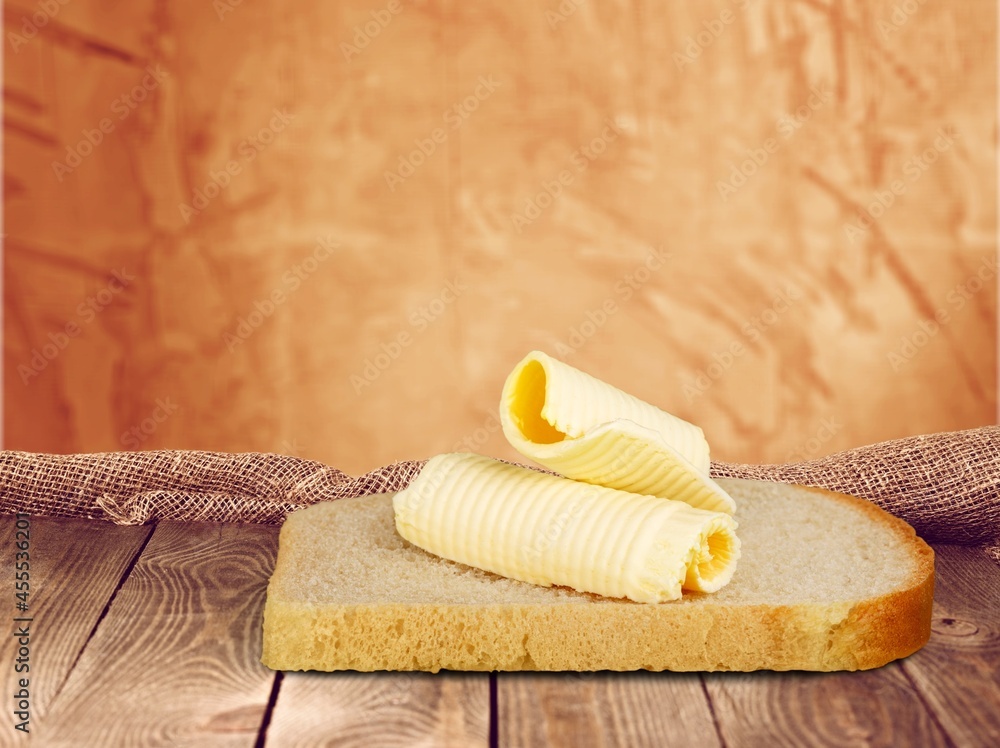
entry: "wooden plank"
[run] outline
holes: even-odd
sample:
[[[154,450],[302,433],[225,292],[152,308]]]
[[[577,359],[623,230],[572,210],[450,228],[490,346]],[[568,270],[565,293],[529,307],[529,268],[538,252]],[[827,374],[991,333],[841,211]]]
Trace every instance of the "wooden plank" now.
[[[942,546],[937,549],[937,578],[933,635],[926,648],[906,659],[877,670],[858,673],[798,674],[705,675],[705,679],[726,743],[767,741],[795,745],[840,745],[848,735],[880,745],[908,744],[939,745],[949,739],[959,745],[996,745],[1000,736],[1000,570],[977,549]]]
[[[903,745],[949,746],[943,733],[898,664],[892,663],[882,668],[857,672],[811,673],[803,672],[713,673],[703,676],[723,738],[727,745],[822,746],[862,745],[891,747]]]
[[[269,526],[161,522],[37,733],[47,745],[147,745],[254,746],[262,722],[275,674],[260,664],[261,618],[267,581],[273,568],[278,528]]]
[[[16,552],[13,515],[0,516],[0,546],[2,550],[3,610],[10,632],[27,622],[29,629],[28,673],[17,673],[12,666],[3,666],[3,695],[10,698],[19,688],[14,685],[23,677],[28,677],[30,700],[30,731],[35,731],[92,633],[103,611],[150,533],[151,527],[121,527],[106,522],[35,517],[30,518],[29,542],[30,586],[27,612],[17,612],[14,585]],[[0,636],[0,663],[14,663],[20,644],[13,635]],[[13,623],[13,617],[31,617],[32,621]]]
[[[720,746],[709,705],[697,673],[602,673],[593,674],[553,673],[505,673],[497,675],[497,692],[499,744],[505,746],[613,746]]]
[[[931,640],[925,648],[904,662],[903,667],[956,744],[966,746],[1000,746],[1000,568],[979,549],[959,546],[937,546],[935,604]]]
[[[273,716],[267,731],[266,746],[323,746],[335,743],[339,747],[398,746],[402,748],[417,745],[452,746],[459,748],[489,745],[489,675],[474,673],[340,673],[288,673],[283,678]]]

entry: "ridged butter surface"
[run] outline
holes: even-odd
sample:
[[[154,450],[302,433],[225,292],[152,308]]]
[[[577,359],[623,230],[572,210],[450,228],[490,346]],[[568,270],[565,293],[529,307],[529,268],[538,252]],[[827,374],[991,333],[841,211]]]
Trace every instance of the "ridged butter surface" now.
[[[263,662],[274,669],[351,670],[660,670],[851,669],[876,667],[917,650],[930,636],[934,554],[905,524],[865,502],[814,489],[771,483],[719,480],[737,501],[743,555],[730,583],[714,594],[687,592],[678,600],[652,605],[516,581],[430,554],[403,539],[396,531],[391,495],[370,496],[313,505],[291,515],[282,528],[276,568],[269,585],[264,615]]]
[[[505,436],[521,454],[569,478],[626,491],[678,500],[698,508],[731,513],[736,509],[730,496],[708,475],[711,454],[701,429],[537,350],[524,358],[507,377],[501,398],[500,415]]]
[[[409,486],[393,498],[397,530],[403,538],[432,553],[514,579],[541,585],[563,585],[582,591],[642,602],[659,602],[680,598],[682,587],[707,592],[718,590],[730,580],[740,554],[735,521],[727,514],[696,509],[684,503],[572,481],[474,454],[461,453],[433,456]]]

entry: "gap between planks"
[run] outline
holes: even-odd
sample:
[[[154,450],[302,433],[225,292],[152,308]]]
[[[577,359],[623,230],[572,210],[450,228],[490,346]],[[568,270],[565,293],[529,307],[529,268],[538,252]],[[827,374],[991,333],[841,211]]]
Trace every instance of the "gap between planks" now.
[[[30,590],[27,615],[33,619],[30,623],[30,669],[27,673],[30,684],[30,727],[34,727],[42,721],[95,631],[97,621],[121,585],[140,549],[151,533],[151,528],[119,526],[79,519],[60,519],[32,515],[29,536]],[[5,549],[13,549],[14,514],[0,518]],[[9,651],[12,662],[14,637],[4,637],[0,644],[0,653],[5,661]],[[14,669],[9,667],[0,677],[5,692],[12,693]],[[13,579],[14,553],[5,552],[2,563],[11,571],[7,579]]]
[[[262,746],[326,746],[335,735],[337,747],[349,747],[433,745],[460,748],[486,748],[490,743],[490,675],[485,673],[441,672],[369,672],[339,671],[335,672],[285,672]]]
[[[83,651],[37,733],[48,745],[95,744],[109,745],[156,744],[251,746],[257,742],[276,675],[259,663],[260,619],[265,589],[273,564],[277,528],[257,525],[160,522]],[[103,706],[117,704],[113,719]]]
[[[155,524],[148,526],[148,532],[125,569],[123,571],[115,587],[78,652],[52,697],[52,701],[55,702],[80,659],[87,646],[94,636],[106,616],[119,592],[122,588],[152,537],[155,530]]]
[[[528,745],[543,741],[556,746],[603,739],[605,744],[654,745],[690,745],[693,728],[675,722],[675,714],[660,725],[654,720],[638,731],[632,721],[616,719],[615,711],[627,710],[648,719],[682,701],[705,713],[694,721],[695,730],[713,724],[715,736],[699,735],[700,744],[739,745],[751,744],[840,745],[846,738],[877,745],[899,744],[985,746],[1000,744],[1000,569],[981,552],[972,548],[938,546],[938,589],[931,642],[920,652],[877,669],[857,672],[701,673],[699,693],[675,681],[671,694],[665,691],[678,674],[610,674],[569,676],[554,674],[502,674],[498,678],[500,745]],[[616,700],[604,692],[618,676],[630,685]],[[649,693],[643,694],[640,684],[652,677]],[[958,629],[950,638],[941,627]]]
[[[933,633],[930,641],[924,649],[900,663],[901,668],[949,736],[959,745],[1000,745],[1000,567],[980,549],[960,546],[935,546],[936,584],[934,598]]]
[[[1000,568],[976,549],[938,546],[938,587],[935,611],[935,634],[925,651],[881,669],[859,673],[704,674],[693,685],[707,713],[701,716],[714,733],[711,743],[736,745],[776,727],[768,702],[787,710],[791,702],[800,705],[808,719],[819,721],[809,743],[822,745],[833,727],[860,739],[894,739],[904,734],[886,730],[884,719],[918,733],[926,744],[986,745],[1000,734],[1000,681],[996,674],[1000,661]],[[388,719],[411,737],[448,737],[454,742],[468,738],[481,745],[514,745],[512,727],[541,705],[541,728],[563,702],[595,700],[585,691],[603,688],[607,723],[600,727],[609,738],[646,740],[657,733],[655,720],[664,707],[663,694],[641,692],[651,687],[657,692],[681,674],[444,674],[424,676],[407,699],[391,705],[404,707]],[[50,696],[54,704],[111,617],[121,616],[117,606],[136,569],[141,566],[159,528],[118,528],[110,532],[123,533],[115,567],[107,542],[96,544],[102,553],[85,553],[58,539],[73,531],[74,521],[33,518],[32,535],[60,549],[41,551],[37,541],[32,548],[52,562],[57,589],[93,589],[95,563],[116,569],[113,586],[105,573],[105,590],[99,606],[91,599],[92,616],[75,626],[81,640]],[[253,733],[254,745],[266,745],[288,681],[317,676],[328,680],[317,690],[329,707],[329,697],[340,694],[340,704],[353,704],[358,684],[375,686],[375,693],[396,690],[407,674],[349,674],[341,681],[347,688],[331,688],[341,674],[266,674],[269,697]],[[631,701],[641,724],[653,720],[651,732],[632,733],[613,713],[630,710]],[[55,603],[40,591],[31,598],[36,612],[47,607],[46,620],[53,617]],[[427,701],[444,705],[430,720],[415,711]],[[570,713],[555,714],[557,724],[570,717],[569,734],[579,730]],[[780,738],[802,737],[777,721]],[[369,721],[363,709],[340,720]],[[0,537],[10,539],[11,518]],[[523,691],[523,700],[511,696],[511,689]],[[257,587],[266,584],[267,575],[261,572]],[[357,678],[372,677],[371,685]]]

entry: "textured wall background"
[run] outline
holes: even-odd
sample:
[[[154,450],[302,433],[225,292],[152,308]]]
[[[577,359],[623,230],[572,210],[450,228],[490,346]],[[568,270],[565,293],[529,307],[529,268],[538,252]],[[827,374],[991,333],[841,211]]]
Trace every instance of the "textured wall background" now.
[[[783,462],[891,437],[994,423],[996,408],[996,6],[991,0],[962,3],[832,0],[564,3],[181,1],[168,3],[7,0],[5,19],[5,447],[52,452],[170,447],[295,452],[357,472],[388,461],[465,447],[512,458],[493,416],[505,373],[529,349],[540,348],[703,426],[718,459]]]

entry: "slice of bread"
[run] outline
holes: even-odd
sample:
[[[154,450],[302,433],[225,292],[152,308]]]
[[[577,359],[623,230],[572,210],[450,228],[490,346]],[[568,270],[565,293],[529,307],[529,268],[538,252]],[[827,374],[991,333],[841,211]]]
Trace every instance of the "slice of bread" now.
[[[873,668],[917,651],[929,639],[934,576],[932,551],[907,524],[863,500],[818,489],[756,481],[722,480],[721,485],[735,498],[743,553],[732,581],[716,594],[686,594],[679,601],[645,604],[517,582],[434,556],[404,541],[395,531],[391,495],[368,496],[314,505],[290,515],[281,529],[276,567],[269,585],[264,613],[263,664],[276,670],[679,670],[849,670]]]

